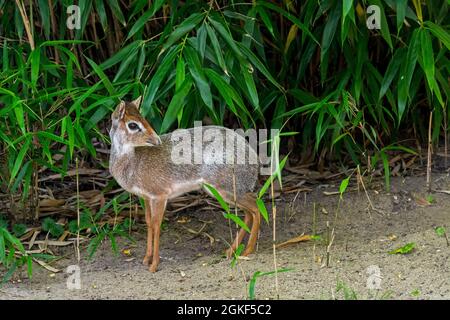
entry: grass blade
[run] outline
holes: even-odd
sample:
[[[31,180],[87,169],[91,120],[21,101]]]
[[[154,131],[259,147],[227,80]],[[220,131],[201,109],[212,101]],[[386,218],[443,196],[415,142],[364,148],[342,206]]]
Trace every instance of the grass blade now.
[[[192,30],[201,22],[204,17],[204,15],[199,13],[194,13],[183,21],[180,25],[178,25],[176,29],[172,32],[167,40],[164,44],[160,53],[160,54],[166,50],[170,47],[179,39],[183,36],[190,32]]]
[[[174,47],[169,50],[159,66],[157,70],[153,76],[149,84],[145,89],[144,94],[142,105],[142,113],[144,117],[148,114],[150,110],[157,92],[163,81],[167,77],[169,72],[173,66],[177,53],[176,47]]]
[[[132,37],[143,28],[145,24],[150,20],[161,7],[164,4],[165,0],[157,0],[152,3],[152,4],[150,9],[148,10],[142,15],[139,18],[135,23],[129,32],[127,37],[126,40],[130,39]]]
[[[9,183],[11,184],[14,179],[18,173],[21,167],[23,161],[30,147],[31,141],[31,136],[26,136],[26,140],[20,149],[20,150],[15,160],[13,168],[11,171],[11,174]]]
[[[204,186],[210,194],[212,194],[216,199],[225,211],[227,213],[231,212],[230,211],[230,209],[228,205],[220,194],[212,185],[208,184],[205,183]]]
[[[111,82],[100,67],[92,60],[87,57],[85,57],[88,62],[100,78],[103,83],[108,91],[110,95],[115,96],[116,94],[116,92]]]
[[[183,101],[189,92],[192,85],[192,80],[189,78],[187,78],[173,97],[168,107],[166,112],[160,129],[160,133],[165,133],[176,120],[178,114],[180,110],[184,105]]]
[[[224,217],[231,220],[237,224],[240,227],[249,233],[251,232],[250,229],[241,218],[234,214],[230,213],[224,213]]]

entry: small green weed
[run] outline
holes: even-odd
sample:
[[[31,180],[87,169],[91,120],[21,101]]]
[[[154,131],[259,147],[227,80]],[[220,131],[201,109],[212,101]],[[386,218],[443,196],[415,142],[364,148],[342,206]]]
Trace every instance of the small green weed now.
[[[283,268],[275,271],[265,272],[257,271],[255,272],[250,280],[248,290],[248,296],[249,300],[254,300],[255,298],[255,290],[256,282],[258,278],[267,276],[272,275],[276,273],[279,273],[293,271],[294,269]]]
[[[409,243],[407,243],[407,244],[399,248],[393,250],[388,253],[390,254],[408,254],[412,252],[416,246],[417,245],[413,242]]]

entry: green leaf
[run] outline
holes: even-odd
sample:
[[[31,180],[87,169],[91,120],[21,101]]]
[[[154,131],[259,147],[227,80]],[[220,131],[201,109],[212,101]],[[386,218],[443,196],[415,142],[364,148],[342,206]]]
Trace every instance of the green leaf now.
[[[33,169],[31,165],[33,160],[29,160],[23,165],[16,178],[14,183],[10,189],[12,193],[18,192],[17,191],[18,186],[22,183],[24,186],[23,193],[25,196],[26,192],[27,186],[26,187],[27,179],[23,180],[26,175],[31,175]]]
[[[396,14],[397,34],[399,34],[399,33],[404,22],[404,21],[406,14],[407,0],[397,0],[396,3]]]
[[[423,61],[423,67],[427,78],[434,78],[434,57],[432,44],[430,35],[426,29],[419,29],[420,31],[420,36],[421,54]]]
[[[9,242],[11,244],[22,253],[25,254],[25,250],[20,240],[11,234],[5,229],[3,229],[3,235],[5,239],[5,242]]]
[[[175,89],[176,91],[179,90],[185,79],[185,65],[184,61],[182,57],[179,57],[176,68],[176,76]]]
[[[101,242],[105,237],[107,235],[103,232],[99,234],[90,241],[87,250],[88,254],[88,258],[89,260],[92,259],[92,258]]]
[[[383,148],[384,152],[386,150],[394,150],[401,151],[412,154],[413,155],[418,155],[418,152],[417,152],[410,148],[400,145],[390,145]]]
[[[251,232],[250,229],[241,218],[236,215],[232,213],[224,213],[224,217],[231,220],[237,224],[240,227],[249,233]]]
[[[145,46],[141,46],[139,52],[139,58],[137,66],[135,75],[136,79],[140,79],[142,76],[142,72],[144,68],[145,62],[147,58],[146,55],[146,51]]]
[[[113,234],[109,233],[108,232],[108,236],[109,238],[111,243],[111,247],[114,254],[115,255],[117,256],[118,252],[117,242],[115,236]]]
[[[344,0],[343,2],[343,6],[341,24],[341,46],[344,46],[344,42],[347,38],[349,31],[351,22],[355,23],[355,9],[353,6],[353,0]],[[350,19],[346,18],[350,15]]]
[[[70,156],[72,158],[75,145],[75,137],[72,120],[70,116],[66,116],[67,133],[68,137],[69,146]]]
[[[108,27],[107,16],[104,4],[104,0],[97,0],[95,1],[96,11],[99,17],[104,31],[106,31]]]
[[[225,62],[219,42],[215,32],[209,25],[210,24],[205,24],[208,36],[210,40],[214,50],[215,56],[218,62],[220,67],[224,72],[226,74],[228,74],[227,68],[225,64]]]
[[[380,8],[381,22],[380,20],[381,30],[381,34],[391,49],[392,50],[393,50],[393,46],[391,37],[389,29],[389,25],[386,16],[384,7],[380,0],[373,0],[370,2],[376,5]]]
[[[49,232],[53,229],[51,228],[55,228],[56,222],[50,217],[46,217],[42,222],[41,227],[44,232]]]
[[[415,69],[418,56],[419,44],[417,39],[419,35],[418,33],[420,29],[415,29],[412,34],[408,49],[406,56],[402,64],[399,75],[398,96],[398,115],[397,124],[400,124],[402,117],[406,107],[409,89],[411,84],[412,77]]]
[[[178,113],[183,106],[184,99],[189,92],[192,85],[192,80],[189,78],[187,78],[173,97],[168,107],[166,112],[161,126],[160,133],[165,133],[176,120]]]
[[[81,24],[80,22],[81,28],[79,29],[75,29],[76,33],[75,36],[77,39],[81,38],[84,33],[87,22],[91,15],[92,5],[92,1],[82,1],[78,3],[80,10]]]
[[[198,13],[194,13],[184,20],[181,24],[177,26],[173,32],[172,31],[168,39],[164,44],[162,48],[161,53],[168,49],[170,47],[179,39],[195,28],[197,24],[198,24],[203,20],[204,16],[203,14]]]
[[[124,27],[126,24],[124,16],[121,10],[119,5],[118,0],[108,0],[109,4],[110,9],[111,8],[114,15]]]
[[[286,111],[286,106],[287,102],[286,100],[286,96],[282,95],[280,95],[276,101],[276,104],[275,109],[273,113],[271,125],[272,130],[273,129],[281,129],[285,120],[283,116],[282,116]]]
[[[423,63],[423,69],[425,73],[430,91],[434,91],[435,77],[435,66],[433,50],[431,39],[430,34],[429,36],[428,30],[424,29],[420,29],[420,35],[421,55]]]
[[[281,91],[284,92],[285,90],[276,80],[272,75],[270,72],[257,56],[250,50],[248,48],[241,44],[239,44],[239,47],[244,54],[251,63],[257,69],[275,86]]]
[[[7,39],[4,39],[2,53],[2,68],[3,72],[7,72],[9,69],[9,58],[8,43]]]
[[[289,12],[283,9],[277,5],[271,2],[265,1],[257,1],[257,5],[260,5],[265,7],[282,15],[296,25],[307,35],[316,43],[319,44],[317,40],[311,32],[299,19]]]
[[[116,64],[123,61],[128,56],[134,51],[138,49],[138,47],[142,45],[142,40],[138,40],[129,44],[121,49],[111,57],[106,60],[98,66],[103,70],[106,70],[110,68]]]
[[[200,93],[202,99],[206,106],[210,109],[213,114],[215,114],[212,98],[211,90],[208,82],[205,76],[201,65],[200,60],[197,54],[191,47],[188,46],[184,48],[185,58],[187,63],[189,67],[189,70],[195,82],[196,86]]]
[[[380,155],[383,165],[384,170],[385,180],[386,191],[389,192],[390,190],[390,174],[389,161],[387,156],[385,152],[384,151],[380,151]]]
[[[231,212],[230,211],[230,209],[228,205],[217,190],[211,185],[206,183],[203,184],[203,185],[216,199],[225,211],[227,213]]]
[[[169,72],[173,67],[173,64],[177,55],[177,47],[174,47],[169,50],[159,66],[158,66],[157,70],[154,75],[153,75],[149,84],[145,89],[144,94],[142,105],[142,114],[145,118],[147,116],[150,110],[157,92],[163,81],[167,76]]]
[[[352,177],[350,176],[341,181],[341,183],[339,189],[340,196],[342,197],[346,190],[348,186],[350,178]]]
[[[258,198],[261,199],[271,184],[274,179],[279,176],[287,160],[288,156],[285,156],[283,159],[276,168],[275,172],[266,180],[263,186],[260,190],[258,194]]]
[[[259,102],[259,97],[254,80],[253,75],[253,69],[249,69],[246,65],[241,65],[241,74],[243,75],[249,97],[250,102],[251,102],[255,109],[259,110],[260,109]]]
[[[218,73],[211,69],[205,67],[204,71],[206,75],[217,89],[233,113],[244,122],[244,125],[246,125],[246,119],[245,115],[249,116],[251,119],[251,115],[237,91],[218,74]],[[236,109],[234,103],[236,103],[240,108],[240,112]]]
[[[157,0],[152,3],[152,4],[149,10],[148,10],[142,15],[140,17],[135,23],[128,34],[126,40],[130,39],[130,38],[143,28],[146,23],[150,20],[161,7],[164,4],[165,0]]]
[[[275,38],[274,28],[272,24],[271,19],[264,8],[261,6],[256,6],[256,9],[264,24],[273,37]]]
[[[17,223],[13,225],[12,230],[15,236],[18,237],[22,236],[25,232],[26,232],[27,228],[25,224]]]
[[[342,23],[346,22],[345,21],[345,19],[349,13],[353,5],[353,0],[343,0],[342,18]]]
[[[253,275],[249,282],[249,290],[248,288],[249,296],[249,300],[254,300],[255,298],[255,288],[256,282],[259,277],[272,275],[276,273],[280,273],[287,272],[294,270],[295,269],[287,268],[283,268],[275,271],[266,272],[256,271]]]
[[[236,43],[229,31],[223,26],[223,24],[213,19],[212,17],[208,16],[208,19],[215,29],[219,34],[225,41],[235,54],[241,62],[243,60],[243,56]]]
[[[269,219],[267,209],[263,200],[259,198],[255,200],[258,207],[259,211],[263,217],[266,222],[269,223]]]
[[[197,30],[197,45],[196,43],[202,62],[203,60],[205,55],[206,47],[207,32],[206,29],[206,23],[203,23]]]
[[[48,46],[67,45],[89,44],[93,45],[95,43],[91,41],[81,40],[77,40],[73,39],[75,40],[50,40],[42,42],[39,46],[39,47]]]
[[[16,100],[14,104],[13,103],[14,112],[17,122],[18,125],[24,135],[26,134],[26,130],[24,114],[23,106],[21,101],[20,100]]]
[[[46,139],[52,140],[56,142],[62,143],[63,144],[67,144],[67,141],[56,135],[50,132],[46,131],[41,131],[37,133],[38,137],[43,137]]]
[[[125,79],[133,78],[134,72],[137,65],[136,63],[139,52],[138,48],[135,48],[137,49],[131,51],[128,55],[125,60],[123,60],[112,82],[116,82],[121,79],[121,78],[124,74],[126,77]]]
[[[437,227],[435,230],[436,234],[441,237],[445,236],[446,232],[446,229],[444,227],[440,226],[441,227]],[[0,260],[1,262],[1,258]]]
[[[414,242],[410,242],[412,243],[407,243],[407,244],[399,248],[393,250],[388,253],[390,254],[408,254],[412,252],[416,245]]]
[[[249,294],[249,300],[255,300],[255,291],[256,281],[258,277],[261,273],[260,271],[256,271],[253,275],[250,281],[249,282],[249,290],[248,288]]]
[[[335,6],[328,16],[328,19],[326,24],[322,35],[321,48],[321,62],[324,61],[325,54],[326,54],[330,47],[336,31],[338,22],[341,15],[339,14],[341,10],[342,3],[341,1],[337,1]]]
[[[446,46],[449,51],[450,49],[450,33],[444,29],[440,26],[430,21],[425,21],[423,25],[427,26],[433,35],[438,39]]]
[[[239,115],[234,105],[233,99],[236,93],[234,92],[232,86],[227,83],[222,77],[213,70],[205,67],[204,71],[207,76],[211,81],[224,99],[226,103],[230,108],[235,115],[239,116]]]
[[[38,47],[31,53],[30,57],[31,61],[31,83],[34,88],[36,88],[37,83],[39,75],[40,59],[40,48]]]
[[[108,91],[110,95],[115,96],[116,94],[116,92],[112,84],[109,79],[105,74],[101,68],[92,60],[87,57],[85,57],[88,62],[100,78],[103,83]]]
[[[21,165],[29,149],[31,142],[31,136],[26,136],[26,140],[20,149],[20,150],[15,160],[13,168],[11,172],[10,183],[12,182],[18,173],[21,167]]]
[[[42,22],[44,28],[44,32],[46,37],[49,38],[50,34],[50,13],[48,0],[38,0],[38,4],[39,12],[41,19],[40,21]]]
[[[400,66],[405,57],[407,50],[406,48],[398,48],[394,54],[394,55],[390,61],[385,73],[385,75],[381,84],[380,89],[379,95],[378,99],[381,100],[381,99],[385,94],[389,88],[394,78],[397,73]]]
[[[238,259],[238,257],[240,257],[242,253],[245,248],[245,245],[241,243],[236,249],[233,253],[233,255],[232,260],[230,265],[232,269],[233,268],[234,268],[237,263]]]
[[[2,228],[0,228],[0,263],[4,265],[5,264],[6,250],[5,240],[3,235],[4,229]]]

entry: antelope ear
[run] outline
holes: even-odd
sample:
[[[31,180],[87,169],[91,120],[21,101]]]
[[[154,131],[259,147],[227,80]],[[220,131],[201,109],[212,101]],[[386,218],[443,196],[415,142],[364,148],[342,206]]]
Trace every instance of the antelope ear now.
[[[140,107],[142,100],[142,95],[140,96],[131,102],[139,111]]]
[[[120,120],[124,118],[125,115],[126,105],[125,101],[120,101],[120,102],[117,109],[118,111],[119,118]]]

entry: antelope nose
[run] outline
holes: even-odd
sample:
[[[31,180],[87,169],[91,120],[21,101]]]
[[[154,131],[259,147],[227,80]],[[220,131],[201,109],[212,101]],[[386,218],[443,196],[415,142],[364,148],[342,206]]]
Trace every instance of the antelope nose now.
[[[156,146],[161,144],[161,140],[159,136],[152,136],[151,138],[147,139],[147,142],[148,144]]]

